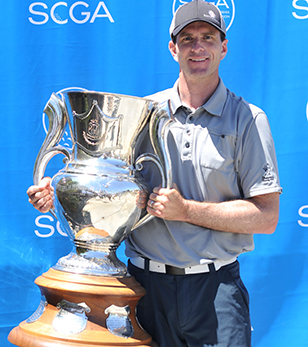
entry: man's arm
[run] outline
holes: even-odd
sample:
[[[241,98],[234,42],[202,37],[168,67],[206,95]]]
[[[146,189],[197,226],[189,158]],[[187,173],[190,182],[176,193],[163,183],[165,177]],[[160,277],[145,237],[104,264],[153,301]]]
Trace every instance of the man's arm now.
[[[274,232],[278,223],[279,211],[279,193],[264,194],[247,199],[222,202],[218,203],[202,202],[184,199],[176,188],[171,189],[159,188],[155,188],[150,196],[147,209],[150,214],[167,220],[175,220],[189,223],[216,230],[235,233],[252,234],[261,233],[266,234],[270,234]]]

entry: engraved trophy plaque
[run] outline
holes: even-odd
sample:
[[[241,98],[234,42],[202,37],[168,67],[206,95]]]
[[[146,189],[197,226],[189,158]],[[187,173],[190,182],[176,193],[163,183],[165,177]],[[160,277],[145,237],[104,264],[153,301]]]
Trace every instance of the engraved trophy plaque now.
[[[78,91],[73,90],[52,94],[44,110],[49,120],[49,129],[36,161],[34,169],[34,183],[37,184],[43,178],[47,164],[54,155],[61,154],[65,156],[65,167],[54,175],[51,182],[54,206],[52,212],[57,218],[73,244],[73,252],[62,258],[46,273],[36,279],[35,283],[40,287],[45,308],[39,310],[36,318],[23,322],[9,334],[9,340],[19,346],[55,346],[59,344],[70,346],[78,345],[82,342],[82,346],[120,346],[124,345],[145,346],[155,345],[151,338],[140,326],[135,317],[135,309],[139,299],[145,294],[144,289],[127,272],[126,266],[116,257],[116,249],[129,233],[153,217],[137,208],[136,204],[139,194],[147,187],[141,176],[144,161],[151,161],[156,164],[160,173],[163,187],[170,187],[172,183],[171,165],[166,144],[167,130],[172,121],[167,105],[160,107],[153,101],[131,96],[90,91]],[[140,153],[139,147],[143,139],[148,134],[153,148],[153,153]],[[67,125],[72,139],[71,149],[59,144]],[[87,309],[80,306],[81,302]]]

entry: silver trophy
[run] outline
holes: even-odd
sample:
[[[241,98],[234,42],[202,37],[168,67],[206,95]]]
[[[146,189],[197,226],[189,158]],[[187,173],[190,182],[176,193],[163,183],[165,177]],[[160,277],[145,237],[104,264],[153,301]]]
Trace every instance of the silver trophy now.
[[[127,274],[126,266],[116,257],[116,250],[125,237],[137,227],[149,221],[153,217],[136,207],[136,201],[141,191],[147,188],[140,174],[144,161],[153,161],[157,166],[160,173],[163,187],[170,187],[172,181],[169,155],[165,144],[168,126],[172,120],[167,105],[160,107],[155,102],[137,97],[98,92],[73,90],[52,94],[44,110],[49,120],[49,129],[36,161],[34,169],[34,185],[44,177],[46,166],[52,157],[60,153],[65,156],[65,167],[55,174],[52,179],[52,185],[54,207],[52,211],[73,243],[73,251],[68,255],[60,259],[53,269],[81,274],[122,277]],[[137,153],[139,145],[148,130],[154,153]],[[59,144],[67,125],[72,139],[71,149]]]

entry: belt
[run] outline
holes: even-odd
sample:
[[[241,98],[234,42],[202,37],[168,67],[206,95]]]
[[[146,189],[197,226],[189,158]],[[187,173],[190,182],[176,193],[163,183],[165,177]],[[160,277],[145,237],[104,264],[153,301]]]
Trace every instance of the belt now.
[[[168,265],[140,257],[133,257],[129,259],[133,265],[139,268],[144,269],[148,266],[148,267],[149,271],[168,274],[175,275],[195,274],[202,273],[206,273],[211,271],[211,268],[216,271],[217,271],[222,267],[230,264],[236,261],[238,258],[233,258],[225,261],[223,260],[217,260],[210,263],[202,264],[184,268],[180,268]],[[148,261],[148,265],[147,264]]]

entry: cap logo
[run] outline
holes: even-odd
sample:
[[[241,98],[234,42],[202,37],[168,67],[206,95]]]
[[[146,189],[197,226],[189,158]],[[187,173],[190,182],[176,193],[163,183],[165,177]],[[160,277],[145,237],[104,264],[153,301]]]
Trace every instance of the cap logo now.
[[[216,15],[215,14],[211,9],[208,13],[210,17],[215,18],[216,18]],[[204,16],[206,16],[205,14]]]

